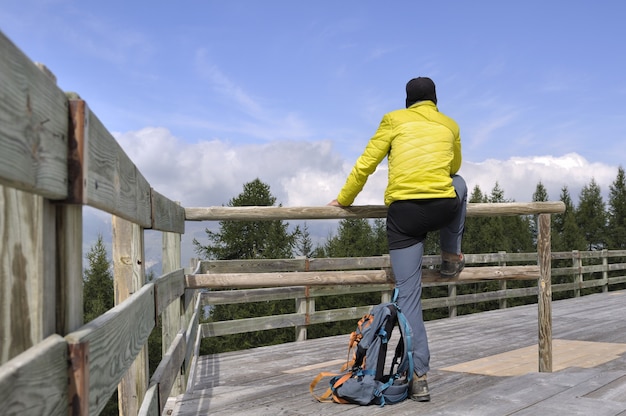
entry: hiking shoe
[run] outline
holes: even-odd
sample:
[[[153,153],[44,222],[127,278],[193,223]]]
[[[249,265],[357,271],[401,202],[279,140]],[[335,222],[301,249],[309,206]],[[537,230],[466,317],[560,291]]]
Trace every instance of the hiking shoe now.
[[[410,388],[410,399],[415,401],[422,402],[430,402],[430,396],[429,391],[426,374],[420,377],[419,378],[416,373]]]
[[[440,271],[440,276],[447,278],[452,278],[457,277],[460,272],[464,269],[465,264],[465,260],[463,254],[454,254],[450,253],[442,252],[441,256],[442,260]]]

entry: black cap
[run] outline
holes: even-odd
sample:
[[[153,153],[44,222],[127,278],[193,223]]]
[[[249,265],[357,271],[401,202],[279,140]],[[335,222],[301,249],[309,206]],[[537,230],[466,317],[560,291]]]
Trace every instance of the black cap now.
[[[434,82],[429,77],[418,77],[410,80],[406,86],[406,92],[407,96],[406,101],[406,108],[407,108],[419,101],[429,100],[436,104],[437,104],[437,100],[435,86]]]

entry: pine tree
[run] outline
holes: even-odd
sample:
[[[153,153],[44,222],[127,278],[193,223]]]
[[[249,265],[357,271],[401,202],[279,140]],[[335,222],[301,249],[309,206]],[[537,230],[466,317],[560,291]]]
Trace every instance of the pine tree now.
[[[103,236],[99,234],[95,243],[86,255],[88,263],[88,268],[84,270],[83,277],[83,286],[84,322],[86,323],[91,321],[104,313],[114,307],[114,281],[110,263],[107,257],[107,252],[103,242]],[[118,393],[114,392],[99,415],[106,416],[113,416],[119,414],[118,405]]]
[[[615,180],[610,186],[608,214],[607,241],[608,239],[609,248],[614,249],[626,249],[626,179],[624,169],[620,166]]]
[[[532,202],[544,202],[549,201],[548,193],[541,181],[537,183],[535,191],[532,196]],[[529,223],[533,239],[536,245],[538,234],[538,215],[534,215],[529,218]],[[551,229],[554,230],[554,226],[552,224]]]
[[[339,222],[336,235],[330,235],[324,247],[316,249],[316,257],[365,257],[382,255],[388,252],[385,221],[381,219],[374,220],[373,223],[367,219],[360,219],[344,219]],[[316,309],[322,310],[337,309],[376,304],[380,302],[380,293],[374,292],[360,294],[318,297],[316,301]],[[309,326],[307,335],[310,339],[349,333],[354,330],[354,320],[345,320]]]
[[[516,216],[503,217],[498,215],[490,217],[471,217],[466,219],[466,226],[463,241],[463,251],[467,253],[485,253],[502,251],[513,252],[521,252],[530,251],[533,247],[533,242],[529,219],[524,217]],[[504,191],[496,181],[496,183],[489,196],[484,195],[478,186],[475,187],[469,199],[469,203],[496,203],[513,202],[504,196]]]
[[[269,221],[220,221],[220,231],[214,232],[208,229],[205,230],[209,240],[209,245],[203,245],[194,238],[193,243],[198,254],[208,259],[219,259],[223,260],[263,258],[268,259],[292,258],[297,239],[300,232],[298,226],[292,233],[288,232],[288,224],[280,220],[273,220]],[[258,178],[244,185],[242,193],[228,202],[228,206],[232,207],[255,206],[273,206],[276,202],[276,198],[271,194],[269,186]]]
[[[97,241],[86,255],[89,264],[88,268],[84,270],[84,284],[83,288],[84,318],[85,323],[90,321],[101,315],[114,306],[114,285],[110,262],[107,258],[107,254],[102,235],[98,235]]]
[[[377,245],[376,237],[367,219],[361,218],[340,220],[338,227],[337,235],[329,239],[326,244],[326,252],[329,257],[352,257],[369,256],[383,253],[376,253]]]
[[[586,250],[586,244],[584,236],[576,221],[576,210],[574,206],[567,186],[564,186],[561,190],[560,201],[564,203],[565,207],[564,213],[553,215],[552,226],[553,224],[553,231],[551,236],[552,240],[552,250],[557,251]]]
[[[301,231],[301,234],[297,237],[296,248],[298,255],[302,256],[306,258],[311,258],[313,254],[313,245],[309,231],[308,226],[305,222]]]
[[[484,217],[469,217],[466,218],[464,235],[462,244],[464,253],[482,253],[484,236],[485,227],[488,219]],[[468,199],[468,203],[486,203],[489,202],[478,185],[476,185],[473,189]]]
[[[276,259],[293,258],[293,252],[300,234],[298,226],[293,232],[287,232],[288,224],[280,220],[270,221],[220,221],[220,228],[219,232],[206,231],[210,243],[204,246],[194,238],[193,242],[197,253],[209,259],[231,260],[236,259]],[[201,354],[238,350],[265,345],[273,345],[295,340],[292,327],[273,330],[207,338],[202,341]],[[226,305],[216,305],[210,310],[209,321],[220,321],[288,313],[295,313],[295,306],[292,300],[283,300]],[[273,206],[277,199],[271,194],[269,186],[257,178],[251,182],[244,184],[242,193],[229,201],[228,206]]]
[[[593,178],[591,182],[583,187],[580,194],[578,209],[576,211],[576,220],[584,235],[587,245],[588,250],[601,249],[605,247],[606,240],[605,236],[606,232],[606,218],[605,205],[602,198],[600,188]]]
[[[386,229],[386,220],[382,218],[378,218],[373,221],[372,230],[374,241],[374,252],[376,255],[381,254],[389,253],[387,236]]]

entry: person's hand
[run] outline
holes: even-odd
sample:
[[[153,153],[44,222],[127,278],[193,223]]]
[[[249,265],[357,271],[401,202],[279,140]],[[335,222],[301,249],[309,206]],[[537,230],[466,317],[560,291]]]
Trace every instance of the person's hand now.
[[[338,199],[335,199],[333,200],[326,205],[328,206],[332,206],[343,207],[345,206],[341,204],[336,200]]]

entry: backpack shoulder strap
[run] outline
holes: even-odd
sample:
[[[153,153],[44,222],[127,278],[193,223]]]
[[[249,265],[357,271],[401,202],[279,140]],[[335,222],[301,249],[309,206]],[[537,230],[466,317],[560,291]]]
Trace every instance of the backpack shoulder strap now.
[[[397,310],[397,314],[398,326],[400,330],[401,336],[400,342],[403,343],[403,348],[398,347],[396,350],[396,355],[394,358],[394,362],[399,358],[400,362],[397,371],[400,373],[407,372],[407,383],[411,381],[413,377],[414,367],[412,350],[413,336],[411,328],[405,315],[397,304],[398,293],[398,289],[395,288],[392,300]],[[399,353],[403,350],[401,354]]]
[[[322,402],[333,402],[333,390],[329,387],[324,393],[319,396],[315,394],[314,390],[317,385],[323,378],[328,377],[337,377],[341,376],[335,384],[339,383],[339,380],[344,381],[351,376],[351,373],[347,373],[342,375],[340,374],[329,372],[321,372],[316,376],[310,384],[310,393],[317,401]]]

